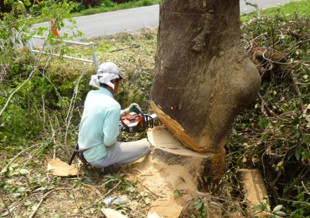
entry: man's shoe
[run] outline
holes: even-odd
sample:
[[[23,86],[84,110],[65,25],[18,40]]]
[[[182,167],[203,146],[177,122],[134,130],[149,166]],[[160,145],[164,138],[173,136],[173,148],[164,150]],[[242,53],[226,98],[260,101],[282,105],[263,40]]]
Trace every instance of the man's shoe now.
[[[103,174],[110,174],[119,172],[121,169],[121,165],[115,164],[113,165],[109,165],[111,166],[106,167],[101,170]]]

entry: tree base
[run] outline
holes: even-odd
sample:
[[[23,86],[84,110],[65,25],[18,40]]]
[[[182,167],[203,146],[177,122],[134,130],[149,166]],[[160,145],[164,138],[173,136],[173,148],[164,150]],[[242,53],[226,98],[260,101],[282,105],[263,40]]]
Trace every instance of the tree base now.
[[[185,147],[163,126],[158,126],[148,131],[148,138],[153,147],[152,153],[143,160],[135,163],[131,166],[129,175],[138,178],[140,185],[149,190],[155,197],[162,198],[173,199],[182,206],[191,196],[199,191],[199,187],[204,187],[210,180],[217,182],[222,177],[224,169],[225,151],[218,154],[210,153],[204,154],[196,152]]]

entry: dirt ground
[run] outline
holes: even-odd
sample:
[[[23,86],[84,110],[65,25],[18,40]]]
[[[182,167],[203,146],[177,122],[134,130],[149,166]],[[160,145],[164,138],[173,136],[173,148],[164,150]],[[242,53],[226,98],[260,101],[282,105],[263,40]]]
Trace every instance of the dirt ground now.
[[[134,163],[123,167],[118,173],[104,174],[98,170],[81,165],[77,165],[83,174],[75,177],[60,177],[47,173],[47,163],[38,161],[37,168],[42,172],[30,171],[25,173],[17,184],[12,185],[11,189],[4,187],[8,191],[14,192],[2,198],[0,213],[2,217],[104,217],[101,209],[110,208],[129,217],[150,217],[154,216],[171,218],[184,217],[225,217],[224,214],[238,214],[234,217],[242,217],[244,213],[240,202],[234,200],[222,186],[221,194],[199,190],[199,184],[203,179],[199,174],[201,161],[211,156],[198,154],[184,147],[165,131],[159,131],[158,134],[148,135],[149,140],[153,146],[152,151],[148,156]],[[125,194],[128,200],[122,204],[109,204],[108,200],[116,198]],[[20,197],[13,197],[15,193],[20,193],[21,188],[26,189]],[[74,164],[78,163],[76,158]]]

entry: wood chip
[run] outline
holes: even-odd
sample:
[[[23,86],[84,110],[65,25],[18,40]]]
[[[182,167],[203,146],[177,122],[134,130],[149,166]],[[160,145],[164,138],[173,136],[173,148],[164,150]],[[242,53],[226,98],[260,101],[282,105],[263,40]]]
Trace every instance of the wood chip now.
[[[64,162],[57,158],[55,159],[48,159],[47,162],[48,162],[47,171],[53,175],[57,176],[66,177],[71,176],[75,176],[80,175],[79,169],[76,167],[72,165],[70,165]]]
[[[159,199],[153,202],[152,201],[151,207],[148,213],[149,214],[155,214],[162,218],[178,218],[180,215],[182,211],[183,207],[177,204],[172,200],[166,199]]]

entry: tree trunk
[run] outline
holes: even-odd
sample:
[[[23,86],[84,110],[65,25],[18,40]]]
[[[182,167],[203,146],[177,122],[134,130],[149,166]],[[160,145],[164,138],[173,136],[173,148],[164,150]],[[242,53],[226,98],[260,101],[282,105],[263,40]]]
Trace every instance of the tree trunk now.
[[[260,76],[255,66],[249,59],[241,43],[239,0],[197,0],[189,1],[163,0],[160,7],[160,21],[158,35],[158,46],[156,55],[155,74],[151,95],[152,99],[152,107],[163,124],[186,146],[199,152],[219,153],[223,151],[230,128],[236,115],[255,98],[260,86]]]

